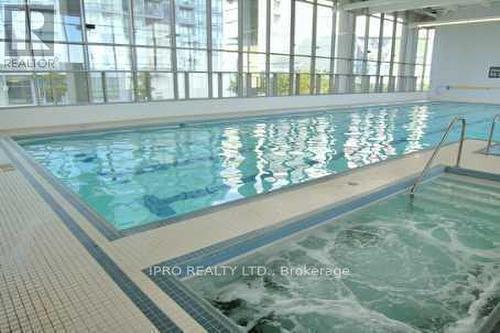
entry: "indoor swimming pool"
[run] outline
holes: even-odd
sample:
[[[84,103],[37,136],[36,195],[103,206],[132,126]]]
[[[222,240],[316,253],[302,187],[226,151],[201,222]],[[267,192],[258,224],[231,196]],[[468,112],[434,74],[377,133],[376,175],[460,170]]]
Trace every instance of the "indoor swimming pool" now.
[[[500,186],[497,182],[449,174],[445,174],[423,184],[412,203],[406,191],[337,219],[326,220],[312,229],[261,248],[218,266],[233,267],[235,273],[192,277],[183,283],[246,331],[257,332],[406,332],[477,332],[486,321],[497,321],[492,311],[500,300]],[[252,266],[266,269],[262,274],[247,274]],[[348,274],[328,274],[326,269],[348,270]],[[305,269],[315,268],[322,273],[305,275]],[[254,240],[260,246],[267,244]],[[224,253],[231,250],[223,248]]]
[[[35,138],[20,138],[16,141],[36,160],[73,191],[96,212],[117,229],[122,230],[179,217],[211,207],[260,194],[381,161],[393,156],[402,155],[431,147],[438,142],[451,119],[459,114],[465,116],[468,122],[467,137],[486,139],[493,114],[499,113],[498,106],[478,104],[424,102],[402,105],[387,105],[217,121],[182,124],[178,126],[149,127]],[[457,127],[449,140],[457,140],[459,131]],[[500,130],[494,139],[500,139]]]

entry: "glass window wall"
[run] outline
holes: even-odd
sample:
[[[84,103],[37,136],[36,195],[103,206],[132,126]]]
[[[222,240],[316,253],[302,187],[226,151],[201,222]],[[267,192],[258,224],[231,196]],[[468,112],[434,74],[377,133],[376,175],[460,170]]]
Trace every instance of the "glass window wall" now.
[[[430,29],[419,30],[414,63],[409,63],[403,57],[406,34],[404,13],[360,15],[336,11],[336,2],[328,0],[114,0],[4,0],[1,5],[17,5],[31,8],[29,24],[16,21],[0,9],[0,19],[6,23],[0,25],[0,96],[0,106],[52,105],[119,102],[143,102],[182,99],[276,96],[314,94],[398,91],[398,80],[414,82],[414,90],[429,89],[434,31]],[[339,32],[339,15],[352,15],[352,31]],[[54,29],[46,31],[37,31],[43,21]],[[400,76],[403,65],[411,70],[410,76]],[[34,30],[38,39],[26,39],[29,33]],[[343,48],[349,51],[334,54]]]

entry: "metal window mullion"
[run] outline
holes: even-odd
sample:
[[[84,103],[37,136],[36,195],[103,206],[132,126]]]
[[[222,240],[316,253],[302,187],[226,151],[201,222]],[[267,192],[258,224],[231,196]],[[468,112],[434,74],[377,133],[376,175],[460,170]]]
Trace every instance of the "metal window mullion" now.
[[[184,98],[187,99],[185,100],[190,99],[190,77],[189,72],[183,72],[184,78]]]
[[[32,96],[32,103],[30,104],[37,104],[36,98],[36,94],[37,94],[35,85],[36,77],[33,72],[26,72],[31,76],[31,80],[30,83],[29,83]]]
[[[208,87],[208,98],[213,98],[213,82],[212,77],[213,73],[212,52],[212,46],[213,48],[212,41],[212,0],[206,0],[207,25],[207,55]]]
[[[429,29],[426,29],[425,39],[425,43],[424,52],[423,62],[420,87],[420,91],[423,91],[424,83],[425,70],[427,65],[427,59],[428,45],[429,33]],[[417,44],[418,42],[418,31],[417,33]]]
[[[129,14],[130,38],[130,47],[131,63],[132,77],[134,101],[138,101],[137,90],[138,90],[137,71],[137,59],[135,37],[135,23],[134,19],[133,0],[129,0]],[[148,91],[148,98],[151,92]]]
[[[101,78],[101,82],[103,94],[103,101],[105,104],[108,100],[106,84],[105,72],[103,71],[101,71],[100,74]]]
[[[32,41],[31,38],[31,25],[30,8],[28,2],[28,0],[25,0],[24,3],[25,7],[26,27],[25,27],[28,35],[24,42],[28,44],[29,51],[30,53],[30,57],[33,63],[34,63],[35,59]],[[33,80],[33,85],[35,92],[34,99],[35,105],[40,105],[38,96],[39,90],[38,82],[36,74],[36,70],[32,72]]]
[[[301,77],[301,73],[295,73],[294,75],[296,84],[295,87],[295,95],[300,95],[300,85]]]
[[[237,86],[237,95],[241,98],[243,95],[243,26],[244,8],[243,8],[245,0],[238,0],[238,63]]]
[[[407,82],[406,83],[407,78],[408,70],[407,66],[409,66],[408,61],[408,52],[409,36],[410,30],[407,24],[403,26],[400,53],[400,63],[402,59],[402,66],[399,66],[399,71],[398,75],[402,77],[398,82],[398,86],[396,90],[401,91],[406,90]],[[408,23],[409,15],[407,11],[405,14],[405,22]]]
[[[278,83],[278,74],[276,73],[272,73],[272,78],[273,76],[272,83],[272,94],[273,96],[277,96],[278,95],[278,91],[277,87]]]
[[[376,92],[380,92],[382,84],[380,74],[381,70],[382,52],[384,29],[384,22],[385,14],[381,12],[381,15],[379,19],[380,20],[379,37],[378,48],[377,57],[376,78],[376,84],[375,88]]]
[[[316,89],[315,92],[317,94],[321,94],[321,81],[322,79],[320,74],[315,74],[314,79]]]
[[[271,96],[272,94],[271,84],[270,65],[270,56],[271,34],[271,0],[267,0],[266,3],[266,41],[265,70],[266,86],[267,96]]]
[[[295,0],[291,0],[291,13],[290,36],[290,50],[289,73],[289,95],[294,95],[294,81],[295,77],[294,72],[294,58],[295,50],[294,46],[295,38],[295,13],[296,7]]]
[[[369,88],[369,84],[370,78],[368,75],[368,50],[369,42],[370,20],[370,16],[368,12],[366,12],[365,21],[364,44],[363,48],[364,46],[363,62],[361,76],[361,92],[365,92],[370,89]]]
[[[87,85],[87,92],[88,102],[92,104],[92,81],[90,75],[90,60],[88,47],[88,43],[86,31],[86,18],[84,5],[82,0],[80,0],[81,19],[83,48],[83,52],[85,68]]]
[[[152,31],[153,49],[153,67],[156,72],[158,69],[158,63],[157,56],[158,56],[157,52],[156,33],[155,25],[152,25]],[[136,46],[137,48],[137,40],[135,40]],[[138,71],[140,70],[138,69],[137,69]]]
[[[355,83],[355,79],[359,74],[354,75],[354,67],[355,61],[360,59],[356,58],[354,53],[356,49],[356,45],[357,35],[356,37],[357,16],[353,16],[349,23],[351,25],[349,33],[351,37],[349,54],[350,53],[352,58],[348,59],[342,58],[349,61],[348,62],[345,67],[348,71],[345,75],[345,86],[343,90],[345,92],[350,93],[354,91]],[[352,13],[348,15],[353,15]]]
[[[53,100],[52,99],[53,104],[57,105],[58,104],[56,99],[55,96],[56,98],[55,92],[54,85],[52,81],[52,78],[50,78],[49,83],[49,85],[52,96],[51,96]],[[50,72],[49,73],[50,75]]]
[[[316,51],[317,37],[317,0],[314,0],[313,7],[312,31],[312,33],[311,54],[310,73],[310,94],[314,94],[317,90],[315,86],[316,81],[315,78]]]
[[[175,4],[175,0],[170,0],[170,9],[171,15],[170,20],[171,28],[170,26],[171,34],[171,60],[173,79],[174,100],[180,99],[179,98],[178,80],[177,59],[176,35],[176,31],[175,8],[176,8]]]
[[[334,75],[335,67],[335,58],[336,54],[335,50],[337,34],[337,9],[335,8],[336,9],[332,9],[332,27],[331,38],[330,63],[329,88],[329,92],[332,93],[334,92],[334,85],[335,79]]]
[[[369,40],[368,41],[369,36],[370,24],[370,15],[366,12],[365,19],[365,26],[364,39],[363,62],[362,71],[361,75],[366,75],[367,73],[368,50]]]
[[[396,12],[394,15],[393,28],[392,27],[391,45],[390,64],[389,75],[393,77],[394,67],[395,51],[396,45],[397,25],[398,14]]]
[[[251,89],[252,85],[251,82],[252,78],[252,74],[249,72],[250,73],[245,73],[245,86],[246,90],[245,95],[247,97],[251,97]]]
[[[218,98],[223,98],[223,73],[218,72],[217,75],[218,93]]]
[[[391,49],[389,69],[389,88],[392,93],[395,89],[394,84],[395,86],[394,73],[394,66],[395,52],[396,42],[397,28],[398,12],[394,13],[394,18],[392,31],[391,42]]]

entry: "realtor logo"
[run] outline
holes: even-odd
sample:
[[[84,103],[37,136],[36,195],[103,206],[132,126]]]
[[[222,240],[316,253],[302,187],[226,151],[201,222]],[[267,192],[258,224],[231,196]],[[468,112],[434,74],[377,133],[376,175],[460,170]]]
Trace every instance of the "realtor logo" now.
[[[6,56],[54,56],[54,22],[55,10],[54,6],[48,5],[13,5],[9,4],[4,6],[4,18],[5,38],[7,41],[5,50]]]

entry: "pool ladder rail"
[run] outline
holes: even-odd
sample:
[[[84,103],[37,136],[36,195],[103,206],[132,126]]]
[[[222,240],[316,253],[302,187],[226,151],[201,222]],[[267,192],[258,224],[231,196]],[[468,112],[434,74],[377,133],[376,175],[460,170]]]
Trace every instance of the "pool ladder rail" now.
[[[461,162],[463,146],[465,138],[466,126],[466,121],[464,117],[454,117],[448,126],[442,138],[439,143],[434,150],[430,158],[425,165],[424,169],[422,171],[413,185],[410,190],[410,198],[413,199],[418,185],[423,179],[427,173],[439,152],[456,122],[461,122],[461,134],[459,144],[457,157],[455,166],[459,167]]]
[[[487,154],[489,154],[493,141],[493,137],[495,129],[495,125],[498,120],[500,120],[500,114],[498,114],[494,116],[492,122],[489,135],[487,146],[485,152]]]

